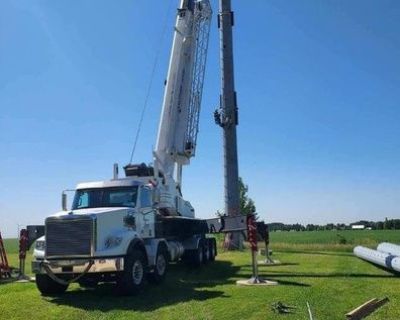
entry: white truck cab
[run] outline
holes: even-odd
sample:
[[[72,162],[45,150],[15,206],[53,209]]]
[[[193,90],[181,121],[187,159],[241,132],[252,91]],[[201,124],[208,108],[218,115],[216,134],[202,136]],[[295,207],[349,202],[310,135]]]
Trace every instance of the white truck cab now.
[[[216,244],[214,239],[205,237],[208,231],[206,221],[178,215],[165,215],[166,210],[160,210],[159,203],[161,191],[159,187],[152,183],[151,177],[128,177],[121,179],[83,183],[77,185],[71,210],[61,211],[47,218],[45,222],[45,236],[36,241],[32,266],[38,288],[44,294],[60,293],[66,290],[70,282],[77,281],[83,286],[95,285],[99,282],[108,281],[116,282],[120,292],[124,294],[133,294],[141,288],[146,277],[151,282],[159,283],[164,279],[168,263],[183,258],[192,265],[200,266],[202,262],[215,260]]]

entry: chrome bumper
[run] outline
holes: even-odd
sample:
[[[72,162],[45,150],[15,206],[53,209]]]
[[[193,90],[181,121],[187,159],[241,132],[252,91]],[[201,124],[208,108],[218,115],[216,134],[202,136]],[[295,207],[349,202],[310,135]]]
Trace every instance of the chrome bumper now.
[[[54,274],[77,274],[82,273],[86,269],[89,264],[90,260],[68,260],[65,259],[61,260],[32,260],[32,272],[36,274],[45,274],[46,272],[44,266],[46,263],[49,267]],[[97,273],[114,272],[123,271],[124,265],[124,257],[115,257],[117,258],[93,259],[94,263],[89,270],[88,273]]]

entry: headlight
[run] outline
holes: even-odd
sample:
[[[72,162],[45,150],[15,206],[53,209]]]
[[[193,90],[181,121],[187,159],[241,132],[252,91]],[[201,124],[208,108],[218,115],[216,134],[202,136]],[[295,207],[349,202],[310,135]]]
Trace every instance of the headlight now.
[[[107,249],[118,246],[122,241],[122,237],[111,236],[107,238],[105,242],[105,246]]]
[[[40,251],[44,251],[45,249],[45,241],[43,240],[37,240],[35,245],[35,249]]]

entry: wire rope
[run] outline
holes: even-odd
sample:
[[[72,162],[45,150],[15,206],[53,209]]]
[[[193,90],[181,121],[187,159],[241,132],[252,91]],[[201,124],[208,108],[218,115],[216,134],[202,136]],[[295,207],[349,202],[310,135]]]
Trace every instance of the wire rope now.
[[[162,47],[163,41],[165,37],[167,26],[169,13],[171,10],[172,4],[172,0],[170,0],[164,19],[162,32],[159,39],[158,43],[159,45],[155,57],[150,75],[149,85],[148,86],[144,102],[139,121],[135,137],[134,142],[131,153],[129,164],[131,164],[133,159],[136,148],[140,134],[144,118],[145,113],[147,108],[150,95],[156,70]]]

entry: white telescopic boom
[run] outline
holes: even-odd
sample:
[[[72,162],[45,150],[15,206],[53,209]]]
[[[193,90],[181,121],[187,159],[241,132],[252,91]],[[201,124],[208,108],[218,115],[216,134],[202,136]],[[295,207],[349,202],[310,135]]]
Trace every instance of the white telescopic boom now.
[[[181,186],[181,178],[182,166],[188,164],[195,151],[201,100],[208,42],[211,16],[212,12],[209,0],[181,0],[177,16],[168,72],[165,87],[164,96],[155,152],[155,166],[162,171],[167,178],[174,178],[175,166],[177,166],[177,184]]]

